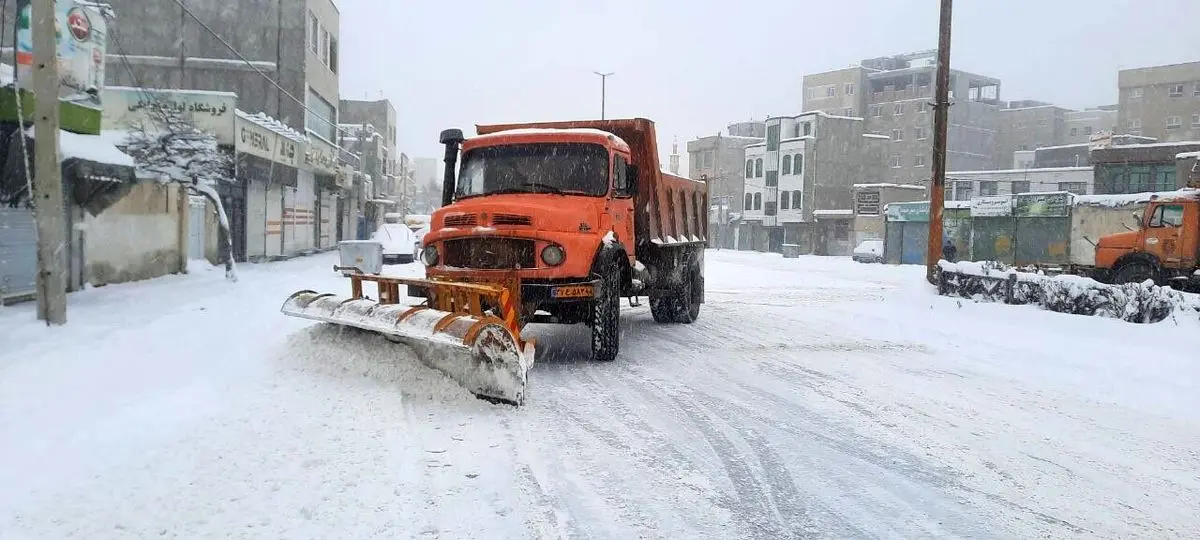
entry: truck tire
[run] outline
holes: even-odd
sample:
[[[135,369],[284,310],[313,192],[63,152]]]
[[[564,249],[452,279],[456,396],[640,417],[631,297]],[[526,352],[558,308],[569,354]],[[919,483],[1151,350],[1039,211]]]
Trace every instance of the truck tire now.
[[[1141,283],[1149,279],[1153,280],[1157,283],[1155,268],[1148,263],[1141,261],[1131,261],[1120,266],[1115,272],[1113,279],[1113,283],[1117,284],[1134,283]]]
[[[657,323],[676,323],[691,324],[698,318],[701,302],[703,287],[703,278],[695,271],[686,274],[682,284],[666,295],[650,297],[651,314]]]
[[[591,331],[593,360],[607,362],[614,361],[618,354],[620,344],[619,327],[619,317],[621,301],[621,267],[617,261],[611,259],[601,265],[601,295],[593,301],[593,307]]]

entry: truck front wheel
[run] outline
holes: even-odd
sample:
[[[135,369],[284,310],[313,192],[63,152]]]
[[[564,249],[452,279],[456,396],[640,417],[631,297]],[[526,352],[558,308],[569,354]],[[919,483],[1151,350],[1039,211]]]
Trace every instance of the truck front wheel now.
[[[1149,279],[1157,282],[1154,269],[1150,264],[1140,261],[1133,261],[1125,264],[1119,267],[1114,274],[1113,283],[1117,284],[1134,283],[1141,283]]]
[[[615,261],[604,263],[601,268],[602,273],[601,295],[593,301],[593,313],[591,329],[592,345],[592,355],[594,360],[607,362],[615,360],[618,353],[620,344],[619,327],[619,316],[621,301],[621,266]]]

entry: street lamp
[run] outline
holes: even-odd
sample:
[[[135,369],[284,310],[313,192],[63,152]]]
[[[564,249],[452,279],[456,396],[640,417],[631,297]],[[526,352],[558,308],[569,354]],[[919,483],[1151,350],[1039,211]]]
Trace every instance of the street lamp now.
[[[613,75],[614,72],[603,73],[596,71],[594,71],[595,74],[600,76],[602,81],[602,91],[601,114],[601,120],[605,120],[605,112],[606,90],[606,81],[607,77]]]

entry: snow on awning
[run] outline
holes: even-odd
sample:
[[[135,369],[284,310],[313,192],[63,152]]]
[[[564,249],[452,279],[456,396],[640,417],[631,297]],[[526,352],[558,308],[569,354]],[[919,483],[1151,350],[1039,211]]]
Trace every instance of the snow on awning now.
[[[385,199],[369,199],[368,202],[381,205],[394,205],[398,204],[394,201]]]
[[[853,211],[849,209],[825,209],[823,210],[814,210],[813,213],[814,217],[819,218],[831,218],[835,219],[853,217]]]
[[[85,135],[59,130],[59,158],[60,162],[70,159],[77,159],[112,165],[134,168],[135,164],[132,157],[118,149],[112,142],[112,138],[99,135]],[[31,126],[27,131],[28,136],[32,137],[36,141],[35,129]]]

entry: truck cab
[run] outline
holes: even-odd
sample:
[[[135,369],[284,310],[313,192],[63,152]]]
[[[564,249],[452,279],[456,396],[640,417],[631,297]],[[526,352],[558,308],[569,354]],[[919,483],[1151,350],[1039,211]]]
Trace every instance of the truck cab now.
[[[1097,244],[1096,263],[1098,268],[1111,272],[1111,281],[1115,283],[1142,282],[1149,279],[1159,284],[1167,284],[1178,287],[1196,287],[1200,261],[1200,197],[1190,194],[1177,196],[1153,197],[1143,213],[1138,216],[1139,230],[1102,236]]]

